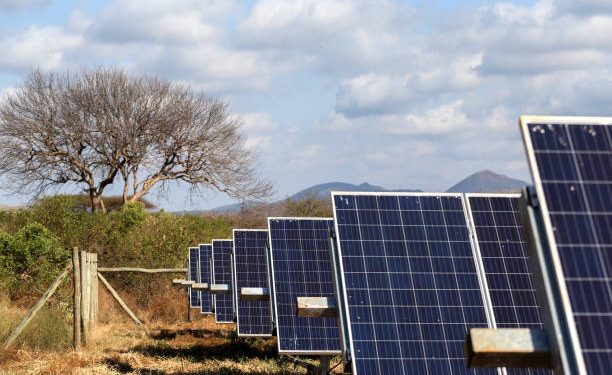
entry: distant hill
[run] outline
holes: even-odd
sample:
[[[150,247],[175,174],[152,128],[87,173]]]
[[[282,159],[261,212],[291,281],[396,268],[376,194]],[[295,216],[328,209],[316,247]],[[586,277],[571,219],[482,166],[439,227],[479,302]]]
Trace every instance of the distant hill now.
[[[484,192],[518,192],[522,188],[528,184],[527,182],[490,171],[491,170],[484,170],[475,173],[467,177],[451,187],[446,191],[449,192],[477,193]]]
[[[331,182],[329,183],[325,183],[312,186],[301,191],[289,197],[289,199],[298,200],[308,197],[315,197],[321,199],[325,199],[329,198],[332,191],[345,191],[368,192],[374,192],[391,191],[380,186],[370,184],[365,182],[358,185],[341,182]],[[395,191],[413,192],[421,190],[409,189],[402,189],[398,190],[392,190]]]
[[[517,192],[523,187],[527,185],[527,182],[509,177],[504,175],[495,173],[489,170],[485,170],[474,173],[462,180],[446,191],[449,192]],[[289,199],[298,200],[309,197],[313,197],[321,199],[329,199],[332,191],[382,192],[387,191],[414,192],[423,191],[418,189],[388,189],[377,185],[373,185],[366,182],[357,185],[344,182],[329,182],[312,186],[302,190],[290,196]],[[241,208],[240,203],[235,203],[222,206],[211,209],[212,212],[225,213],[239,212]]]

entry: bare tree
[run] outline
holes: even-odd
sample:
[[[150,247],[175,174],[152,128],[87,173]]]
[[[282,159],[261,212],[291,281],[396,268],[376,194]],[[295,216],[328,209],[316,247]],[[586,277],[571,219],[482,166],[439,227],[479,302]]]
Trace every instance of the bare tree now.
[[[201,93],[194,93],[191,89],[160,78],[131,76],[120,70],[100,69],[63,74],[32,72],[25,81],[0,107],[0,174],[6,176],[18,192],[38,195],[63,184],[72,183],[79,185],[90,197],[93,210],[105,210],[102,198],[105,190],[119,178],[123,181],[123,202],[136,201],[149,193],[154,186],[172,181],[184,181],[194,188],[205,187],[218,190],[240,199],[257,199],[267,197],[271,192],[271,184],[261,179],[255,171],[256,156],[244,146],[244,137],[240,130],[240,119],[230,114],[225,103]]]

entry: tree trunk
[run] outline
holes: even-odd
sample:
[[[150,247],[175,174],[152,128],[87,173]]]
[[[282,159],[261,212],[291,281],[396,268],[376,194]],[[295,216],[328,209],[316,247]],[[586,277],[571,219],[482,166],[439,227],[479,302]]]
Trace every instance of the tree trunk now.
[[[90,190],[90,195],[92,210],[92,212],[95,212],[99,210],[105,213],[106,213],[106,210],[102,197],[95,191]]]

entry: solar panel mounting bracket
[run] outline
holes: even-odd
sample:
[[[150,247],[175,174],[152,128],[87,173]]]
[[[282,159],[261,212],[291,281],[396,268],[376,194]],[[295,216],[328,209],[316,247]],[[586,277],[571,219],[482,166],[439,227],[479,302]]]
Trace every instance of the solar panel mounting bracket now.
[[[269,301],[269,292],[268,288],[256,287],[242,287],[240,291],[240,299],[247,301]]]
[[[195,283],[191,286],[193,290],[202,291],[207,291],[209,288],[209,284],[207,283]]]
[[[512,367],[534,367],[551,368],[551,352],[546,331],[541,329],[513,328],[494,329],[486,328],[472,328],[469,332],[464,345],[466,364],[471,368]]]
[[[210,284],[209,291],[213,294],[228,294],[231,292],[230,287],[228,284]]]
[[[338,317],[338,307],[335,298],[331,297],[297,297],[297,317]]]

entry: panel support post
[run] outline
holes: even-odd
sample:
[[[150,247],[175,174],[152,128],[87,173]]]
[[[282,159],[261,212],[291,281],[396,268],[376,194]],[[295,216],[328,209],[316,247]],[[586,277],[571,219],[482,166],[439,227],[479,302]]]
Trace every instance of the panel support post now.
[[[72,248],[73,283],[73,346],[74,350],[81,350],[81,279],[80,268],[79,251],[77,247]]]
[[[537,367],[552,368],[551,353],[547,335],[545,330],[539,329],[511,328],[498,329],[482,328],[471,328],[465,343],[465,353],[467,365],[472,368],[491,367]]]
[[[330,363],[330,357],[328,356],[322,355],[324,356],[320,356],[320,362],[319,371],[320,375],[327,375],[329,371]]]

